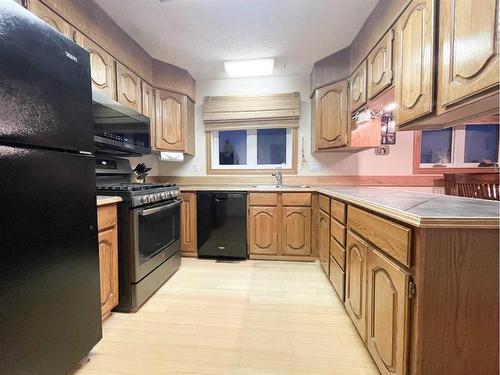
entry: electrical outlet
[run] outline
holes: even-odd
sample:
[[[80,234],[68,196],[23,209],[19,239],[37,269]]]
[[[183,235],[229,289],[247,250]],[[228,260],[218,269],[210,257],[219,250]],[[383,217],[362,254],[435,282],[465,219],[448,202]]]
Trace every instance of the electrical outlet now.
[[[382,145],[382,146],[377,147],[373,150],[375,150],[375,155],[380,156],[384,156],[389,155],[390,147],[386,145]]]

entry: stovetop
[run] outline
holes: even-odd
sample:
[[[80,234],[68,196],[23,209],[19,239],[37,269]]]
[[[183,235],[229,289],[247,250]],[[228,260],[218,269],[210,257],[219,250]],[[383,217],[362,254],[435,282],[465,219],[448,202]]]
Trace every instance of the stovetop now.
[[[96,186],[97,194],[102,195],[117,195],[122,197],[123,201],[122,205],[129,208],[134,208],[156,204],[165,201],[169,201],[180,198],[180,190],[178,186],[169,183],[163,184],[138,183],[120,182],[110,182],[102,183],[98,182]]]
[[[124,182],[120,183],[97,184],[97,190],[113,191],[122,192],[127,192],[149,190],[156,189],[169,188],[176,187],[176,185],[167,183],[168,184],[160,184],[138,183],[127,183]]]

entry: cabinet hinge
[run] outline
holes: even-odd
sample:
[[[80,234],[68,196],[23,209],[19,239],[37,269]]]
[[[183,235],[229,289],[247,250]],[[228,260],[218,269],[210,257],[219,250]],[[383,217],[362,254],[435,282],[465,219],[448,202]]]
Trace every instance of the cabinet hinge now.
[[[416,292],[416,287],[413,281],[409,281],[408,286],[408,298],[410,299],[414,299]]]
[[[391,29],[389,32],[389,34],[390,40],[394,40],[395,32],[394,34],[394,29]]]

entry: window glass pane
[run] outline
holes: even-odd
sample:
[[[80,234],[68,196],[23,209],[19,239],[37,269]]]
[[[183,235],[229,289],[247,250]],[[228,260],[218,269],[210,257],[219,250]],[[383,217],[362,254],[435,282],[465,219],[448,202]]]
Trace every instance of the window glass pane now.
[[[219,165],[247,165],[247,130],[239,130],[237,131],[219,131]]]
[[[264,164],[279,164],[286,163],[286,129],[257,129],[257,164],[263,165]]]
[[[420,163],[431,163],[433,164],[438,163],[444,164],[445,163],[451,163],[452,132],[451,128],[439,130],[422,131],[421,144],[421,154]]]
[[[464,161],[466,163],[479,163],[485,160],[489,160],[493,162],[498,162],[499,132],[498,124],[482,124],[480,125],[466,125]]]

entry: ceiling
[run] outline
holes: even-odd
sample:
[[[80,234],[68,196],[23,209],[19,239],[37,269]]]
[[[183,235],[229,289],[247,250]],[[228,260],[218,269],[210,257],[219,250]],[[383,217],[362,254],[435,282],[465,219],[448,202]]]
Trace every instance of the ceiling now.
[[[157,0],[96,0],[99,5],[111,16],[113,20],[154,57],[187,69],[197,80],[227,78],[222,61],[229,60],[275,57],[275,75],[309,75],[314,62],[349,45],[376,4],[378,0],[171,0],[164,2]]]

